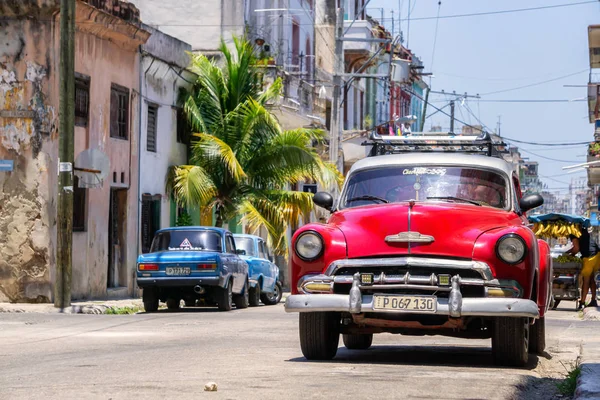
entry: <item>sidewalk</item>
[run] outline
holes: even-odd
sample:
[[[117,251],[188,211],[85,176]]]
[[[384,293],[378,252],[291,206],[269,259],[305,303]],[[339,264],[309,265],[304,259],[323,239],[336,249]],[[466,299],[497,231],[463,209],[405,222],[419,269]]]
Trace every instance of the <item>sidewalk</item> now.
[[[581,355],[580,359],[581,363],[581,374],[578,380],[575,400],[583,400],[600,399],[600,329],[594,329],[586,336],[586,340],[582,345]],[[583,314],[584,321],[600,321],[600,308],[594,307],[592,308],[585,308]]]
[[[112,310],[130,308],[128,309],[143,311],[143,303],[141,298],[129,298],[131,299],[110,300],[73,301],[71,306],[62,310],[49,303],[38,304],[22,303],[0,303],[0,313],[56,313],[79,314],[106,314]],[[282,296],[281,304],[283,304],[290,293],[285,291]]]
[[[53,304],[49,303],[38,304],[20,303],[0,303],[0,313],[56,313],[79,314],[105,314],[111,309],[118,309],[129,308],[143,310],[142,298],[129,298],[131,299],[111,300],[107,300],[73,301],[70,307],[63,309],[56,308]]]

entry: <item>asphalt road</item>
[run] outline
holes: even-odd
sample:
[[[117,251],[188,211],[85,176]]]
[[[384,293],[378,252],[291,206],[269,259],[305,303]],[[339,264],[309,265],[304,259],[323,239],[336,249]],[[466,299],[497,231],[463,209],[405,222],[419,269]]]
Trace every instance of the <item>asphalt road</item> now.
[[[579,317],[566,303],[564,311],[553,311],[548,322],[549,354],[545,357],[533,357],[527,369],[504,369],[493,366],[489,341],[456,339],[440,337],[412,337],[384,334],[375,336],[373,348],[367,351],[348,351],[342,345],[334,362],[307,362],[300,353],[296,314],[285,314],[282,304],[223,313],[210,309],[184,309],[179,312],[160,311],[154,314],[114,315],[0,314],[0,399],[7,399],[257,399],[409,399],[465,399],[552,398],[556,379],[564,375],[566,366],[577,357]],[[204,392],[204,385],[212,380],[218,384],[218,392]]]

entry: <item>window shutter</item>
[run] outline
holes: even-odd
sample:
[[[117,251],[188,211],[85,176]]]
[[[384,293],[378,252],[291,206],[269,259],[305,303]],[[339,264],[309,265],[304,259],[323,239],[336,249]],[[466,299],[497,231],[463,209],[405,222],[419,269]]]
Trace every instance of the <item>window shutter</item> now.
[[[119,126],[118,122],[119,116],[119,96],[116,90],[112,89],[110,99],[110,137],[119,137]]]
[[[157,107],[153,105],[148,105],[147,129],[147,151],[152,152],[156,152],[157,126]]]

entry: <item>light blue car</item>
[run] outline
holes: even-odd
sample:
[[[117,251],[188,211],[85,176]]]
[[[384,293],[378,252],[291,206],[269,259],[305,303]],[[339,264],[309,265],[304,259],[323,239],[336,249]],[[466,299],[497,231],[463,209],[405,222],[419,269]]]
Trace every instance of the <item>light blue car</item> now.
[[[266,305],[274,305],[280,303],[282,296],[282,286],[279,277],[279,269],[275,263],[266,242],[260,236],[241,234],[234,234],[235,246],[240,251],[241,257],[248,264],[249,288],[249,306],[258,306],[260,301]]]

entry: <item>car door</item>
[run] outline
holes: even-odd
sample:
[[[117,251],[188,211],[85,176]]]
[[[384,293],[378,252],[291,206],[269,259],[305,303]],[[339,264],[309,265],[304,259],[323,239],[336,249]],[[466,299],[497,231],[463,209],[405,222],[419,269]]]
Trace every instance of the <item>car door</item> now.
[[[236,287],[237,291],[242,291],[246,278],[247,273],[247,269],[245,261],[241,259],[241,257],[237,254],[236,250],[235,241],[232,234],[228,234],[227,238],[230,247],[233,254],[233,260],[235,264],[235,279]]]
[[[231,234],[227,233],[224,238],[225,244],[225,259],[224,266],[226,263],[226,270],[230,273],[233,278],[233,292],[239,292],[239,267],[238,262],[239,256],[235,252],[235,245],[232,246],[232,239]]]
[[[258,239],[258,253],[260,261],[260,271],[263,277],[263,286],[261,289],[266,292],[272,292],[274,285],[274,279],[273,274],[270,267],[271,261],[270,263],[268,251],[266,243],[262,239]]]

